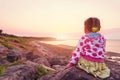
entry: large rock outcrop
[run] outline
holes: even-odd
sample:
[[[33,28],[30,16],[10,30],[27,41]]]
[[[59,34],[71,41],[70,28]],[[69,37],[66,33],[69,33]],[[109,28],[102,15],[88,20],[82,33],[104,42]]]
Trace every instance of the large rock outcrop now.
[[[36,71],[35,66],[37,65],[35,63],[28,61],[23,64],[18,65],[14,66],[8,67],[5,73],[1,78],[0,76],[0,80],[34,80]]]
[[[74,66],[68,69],[62,70],[59,72],[52,74],[44,76],[38,79],[39,80],[101,80],[103,79],[101,79],[97,77],[92,76],[91,74],[87,73],[86,72],[82,70],[77,68],[77,67]],[[106,60],[106,64],[107,64],[111,71],[110,77],[109,77],[103,80],[105,80],[120,80],[120,64],[118,63],[112,62],[114,61]]]

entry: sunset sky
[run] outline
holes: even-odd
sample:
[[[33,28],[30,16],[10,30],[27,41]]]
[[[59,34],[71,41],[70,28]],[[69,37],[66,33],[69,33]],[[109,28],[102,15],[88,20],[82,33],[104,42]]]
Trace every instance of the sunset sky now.
[[[63,37],[63,35],[67,37],[71,37],[73,38],[81,36],[83,33],[83,28],[84,20],[89,17],[98,17],[101,21],[102,28],[101,31],[108,39],[120,39],[120,0],[0,0],[0,29],[7,33],[14,34],[22,36],[59,36]]]

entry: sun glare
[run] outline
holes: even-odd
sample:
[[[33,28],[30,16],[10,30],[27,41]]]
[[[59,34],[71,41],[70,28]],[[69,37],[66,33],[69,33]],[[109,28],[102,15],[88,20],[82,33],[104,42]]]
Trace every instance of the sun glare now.
[[[56,38],[58,40],[63,40],[67,39],[67,36],[63,35],[57,35]]]

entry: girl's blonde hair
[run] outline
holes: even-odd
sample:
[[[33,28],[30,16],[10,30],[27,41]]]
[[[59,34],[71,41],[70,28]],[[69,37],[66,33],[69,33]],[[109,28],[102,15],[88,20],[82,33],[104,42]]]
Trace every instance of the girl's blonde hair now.
[[[100,24],[100,20],[97,18],[92,17],[88,18],[86,21],[85,19],[84,25],[84,29],[85,33],[94,32],[93,29],[92,31],[93,26],[95,29],[95,26],[97,30],[95,31],[96,32],[100,31],[101,25]]]

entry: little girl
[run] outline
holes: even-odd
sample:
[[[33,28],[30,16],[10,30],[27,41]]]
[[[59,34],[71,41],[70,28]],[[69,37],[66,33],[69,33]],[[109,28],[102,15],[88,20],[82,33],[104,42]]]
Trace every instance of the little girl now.
[[[99,33],[97,32],[100,31],[101,26],[100,24],[100,20],[97,18],[93,18],[91,17],[87,19],[84,23],[84,27],[85,35],[80,38],[82,39],[80,39],[76,49],[75,50],[74,52],[73,50],[73,54],[68,65],[65,67],[67,68],[72,66],[75,65],[81,69],[85,70],[88,73],[90,73],[96,77],[102,78],[106,78],[109,77],[110,73],[110,69],[106,66],[104,62],[105,54],[105,47],[106,41],[104,37]]]

